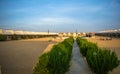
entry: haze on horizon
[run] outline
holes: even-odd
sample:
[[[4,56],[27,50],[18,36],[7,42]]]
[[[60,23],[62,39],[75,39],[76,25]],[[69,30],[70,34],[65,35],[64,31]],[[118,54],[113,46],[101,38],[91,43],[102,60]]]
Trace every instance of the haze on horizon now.
[[[105,30],[110,29],[120,29],[120,0],[0,0],[0,29],[10,29],[19,30],[38,31],[48,31],[48,29],[53,32],[75,32],[77,28],[78,33],[79,32],[93,32]]]

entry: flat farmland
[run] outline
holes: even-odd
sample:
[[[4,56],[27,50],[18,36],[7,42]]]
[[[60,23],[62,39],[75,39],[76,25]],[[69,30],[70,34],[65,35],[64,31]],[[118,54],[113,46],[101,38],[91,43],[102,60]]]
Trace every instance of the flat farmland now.
[[[120,39],[114,38],[111,40],[101,40],[99,39],[104,38],[106,37],[101,37],[97,36],[94,38],[88,38],[87,40],[91,42],[97,43],[98,46],[102,48],[106,48],[110,50],[115,51],[120,61]],[[110,74],[119,74],[120,72],[120,66],[119,66],[111,72],[108,73]]]
[[[52,42],[48,41],[48,38],[44,38],[42,39],[30,39],[26,40],[10,41],[0,42],[0,64],[2,68],[2,74],[33,74],[33,68],[38,60],[38,58],[42,53],[46,47],[50,44],[53,44],[57,42]]]

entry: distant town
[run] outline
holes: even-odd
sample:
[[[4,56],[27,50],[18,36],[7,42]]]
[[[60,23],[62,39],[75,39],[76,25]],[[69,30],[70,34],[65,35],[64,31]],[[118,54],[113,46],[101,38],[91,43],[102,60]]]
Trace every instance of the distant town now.
[[[29,31],[15,30],[8,30],[0,29],[0,35],[5,37],[3,37],[4,39],[2,40],[6,39],[4,40],[17,40],[21,39],[36,38],[47,37],[54,36],[52,37],[56,36],[63,37],[68,37],[73,36],[74,37],[79,36],[94,37],[95,35],[99,36],[103,36],[112,37],[120,38],[120,29],[114,30],[108,30],[96,32],[88,32],[90,33],[82,32],[76,32],[78,31],[74,32],[67,32],[63,33],[65,32],[60,33],[54,32],[49,32],[49,29],[48,32],[35,32]]]

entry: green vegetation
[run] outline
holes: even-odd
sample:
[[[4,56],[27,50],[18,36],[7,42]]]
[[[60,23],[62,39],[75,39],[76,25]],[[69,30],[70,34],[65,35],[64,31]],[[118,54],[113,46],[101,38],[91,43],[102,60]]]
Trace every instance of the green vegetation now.
[[[5,41],[6,40],[6,36],[4,35],[0,35],[0,41]]]
[[[16,35],[12,36],[11,35],[11,40],[18,40],[18,36]]]
[[[29,39],[37,38],[50,37],[56,37],[58,35],[19,35],[13,34],[15,35],[8,35],[0,34],[0,41],[15,40],[25,39]]]
[[[116,53],[109,50],[104,49],[104,50],[99,48],[98,50],[91,50],[87,52],[87,56],[86,57],[88,63],[92,71],[98,74],[106,74],[109,72],[107,71],[112,71],[113,69],[119,65],[119,61],[117,57]]]
[[[39,57],[39,60],[34,69],[34,74],[50,74],[47,68],[48,63],[49,59],[49,53],[47,53],[43,54],[43,55]]]
[[[89,66],[91,68],[92,72],[94,72],[96,74],[106,74],[110,71],[111,71],[115,68],[120,64],[120,62],[117,57],[116,53],[107,49],[105,49],[97,48],[99,47],[95,44],[87,41],[87,40],[79,38],[77,38],[77,42],[80,48],[80,50],[83,56],[85,56]]]
[[[34,68],[34,74],[65,74],[66,71],[68,71],[70,64],[72,49],[73,43],[74,41],[72,37],[67,39],[66,39],[62,42],[54,46],[53,47],[50,52],[46,53],[45,53],[41,56],[39,57],[39,61],[38,62]]]
[[[99,47],[94,43],[89,42],[85,39],[83,39],[79,37],[76,39],[80,49],[80,51],[82,54],[82,55],[86,57],[87,51],[93,49],[97,49]]]

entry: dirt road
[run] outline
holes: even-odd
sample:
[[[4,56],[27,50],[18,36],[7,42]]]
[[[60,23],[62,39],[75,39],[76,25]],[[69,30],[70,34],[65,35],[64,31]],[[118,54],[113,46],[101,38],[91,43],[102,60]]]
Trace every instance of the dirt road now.
[[[0,42],[0,64],[2,67],[2,74],[33,74],[33,68],[36,63],[38,60],[38,58],[44,50],[48,45],[49,44],[54,43],[56,42],[49,42],[48,40],[44,39],[40,40],[42,39],[29,39],[31,40],[26,40],[10,41]]]

